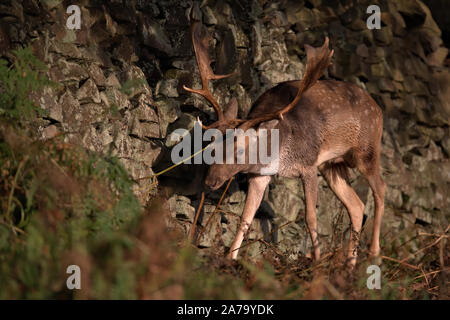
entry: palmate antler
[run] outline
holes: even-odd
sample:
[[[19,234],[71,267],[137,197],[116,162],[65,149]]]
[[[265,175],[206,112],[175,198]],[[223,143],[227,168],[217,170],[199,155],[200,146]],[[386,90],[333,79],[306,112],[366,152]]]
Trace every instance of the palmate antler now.
[[[212,70],[210,64],[212,63],[208,53],[209,42],[211,38],[207,31],[199,21],[195,20],[191,26],[191,35],[198,67],[202,83],[202,89],[192,89],[183,85],[184,90],[201,95],[211,103],[217,115],[218,121],[216,122],[223,122],[224,120],[223,111],[213,96],[209,88],[209,81],[212,80],[223,79],[232,76],[234,73],[223,75],[216,75]]]
[[[307,57],[307,62],[305,74],[302,80],[297,84],[298,90],[296,96],[292,102],[280,110],[260,116],[256,118],[245,121],[240,127],[241,129],[246,130],[262,122],[277,119],[283,120],[283,115],[291,110],[300,100],[304,92],[314,85],[321,76],[326,68],[330,65],[330,61],[334,51],[329,49],[329,38],[326,36],[324,43],[321,47],[315,48],[306,44],[305,46]]]
[[[225,119],[222,109],[217,102],[210,91],[208,85],[210,80],[214,80],[226,78],[232,76],[234,73],[223,75],[215,75],[211,68],[211,60],[208,53],[208,49],[210,36],[203,26],[199,21],[194,20],[191,26],[191,35],[197,62],[202,82],[202,89],[193,89],[182,86],[187,91],[201,95],[207,99],[212,105],[217,115],[217,121],[206,127],[204,125],[204,129],[217,128],[223,131],[227,129],[232,129],[237,127],[246,130],[257,125],[259,123],[275,119],[283,120],[283,115],[291,110],[300,100],[304,92],[314,85],[321,76],[326,68],[330,65],[330,61],[334,51],[329,49],[329,40],[327,36],[322,47],[315,48],[305,44],[307,58],[307,62],[305,74],[303,78],[297,85],[298,91],[293,101],[278,111],[268,113],[259,117],[247,120],[237,119]]]

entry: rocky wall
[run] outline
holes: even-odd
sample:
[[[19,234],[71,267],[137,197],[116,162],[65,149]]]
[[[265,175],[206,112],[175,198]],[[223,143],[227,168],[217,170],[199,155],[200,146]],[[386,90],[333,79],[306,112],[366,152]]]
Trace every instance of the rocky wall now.
[[[443,43],[440,30],[427,7],[419,0],[385,1],[381,0],[237,1],[209,0],[196,7],[194,14],[207,26],[214,39],[212,54],[215,58],[214,67],[217,73],[238,72],[232,78],[216,81],[210,86],[220,104],[227,103],[232,96],[239,100],[239,116],[244,117],[258,96],[279,82],[302,78],[305,64],[304,44],[318,46],[327,35],[335,52],[332,65],[324,77],[353,82],[366,89],[382,107],[384,114],[382,165],[384,178],[388,185],[384,226],[385,232],[395,232],[414,225],[421,227],[441,227],[449,222],[450,142],[449,120],[450,104],[448,50]],[[156,179],[139,179],[171,165],[169,158],[173,143],[168,137],[175,128],[192,128],[197,116],[206,123],[215,119],[214,111],[203,99],[186,93],[181,86],[199,87],[200,83],[190,39],[188,14],[193,1],[110,1],[5,0],[0,3],[0,54],[8,57],[11,48],[31,42],[35,53],[49,66],[49,77],[61,85],[41,93],[36,100],[50,115],[37,121],[37,130],[44,140],[62,132],[67,143],[80,144],[95,152],[111,153],[119,157],[135,181],[135,192],[143,204],[159,193],[167,196],[173,218],[186,232],[191,229],[205,167],[184,165]],[[294,257],[306,253],[309,239],[302,216],[304,211],[302,186],[300,180],[275,177],[272,182],[248,238],[257,239],[280,226],[290,223],[265,238],[276,243],[277,249]],[[203,216],[200,223],[203,227],[211,221],[197,244],[202,247],[209,247],[216,243],[229,245],[237,226],[245,198],[245,176],[238,176],[232,183],[219,211],[210,219],[221,192],[208,192]],[[348,220],[344,209],[321,178],[318,209],[319,233],[324,248],[339,242],[336,235],[347,236]],[[365,181],[355,171],[352,175],[352,184],[366,205],[367,227],[373,214],[373,199]],[[68,15],[65,10],[71,3],[81,6],[81,30],[69,30],[66,26]],[[366,7],[377,3],[381,9],[381,29],[368,30]],[[248,247],[250,254],[256,254],[270,246],[256,242]]]

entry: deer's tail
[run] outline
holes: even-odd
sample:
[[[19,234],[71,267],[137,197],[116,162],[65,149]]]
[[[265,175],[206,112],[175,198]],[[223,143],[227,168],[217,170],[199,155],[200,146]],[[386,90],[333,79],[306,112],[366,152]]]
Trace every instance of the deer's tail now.
[[[344,163],[346,162],[342,162],[338,163],[327,163],[322,167],[320,171],[321,171],[327,181],[334,181],[338,178],[341,178],[350,183],[349,176],[349,167]]]

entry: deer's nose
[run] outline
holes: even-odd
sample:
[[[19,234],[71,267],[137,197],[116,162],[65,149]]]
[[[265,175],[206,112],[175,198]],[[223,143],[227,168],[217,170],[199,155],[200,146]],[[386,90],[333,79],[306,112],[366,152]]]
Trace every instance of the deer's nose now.
[[[220,188],[222,186],[223,182],[219,179],[215,178],[216,179],[206,179],[205,184],[212,190],[216,190]]]

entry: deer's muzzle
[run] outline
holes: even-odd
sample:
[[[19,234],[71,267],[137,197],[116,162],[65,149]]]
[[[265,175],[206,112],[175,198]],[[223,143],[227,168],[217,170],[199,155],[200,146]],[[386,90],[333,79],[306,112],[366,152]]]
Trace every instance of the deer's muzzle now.
[[[209,187],[212,190],[216,190],[220,188],[224,183],[225,181],[219,178],[215,177],[207,177],[205,181],[205,185]]]

